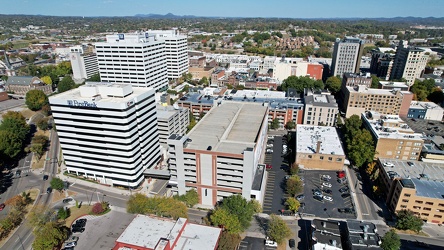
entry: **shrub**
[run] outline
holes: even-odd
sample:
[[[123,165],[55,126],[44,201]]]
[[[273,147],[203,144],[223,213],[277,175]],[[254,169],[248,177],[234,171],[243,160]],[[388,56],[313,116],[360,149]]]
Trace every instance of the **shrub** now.
[[[92,208],[92,213],[95,214],[100,214],[104,212],[105,210],[103,208],[102,203],[97,202],[97,203],[94,204]]]

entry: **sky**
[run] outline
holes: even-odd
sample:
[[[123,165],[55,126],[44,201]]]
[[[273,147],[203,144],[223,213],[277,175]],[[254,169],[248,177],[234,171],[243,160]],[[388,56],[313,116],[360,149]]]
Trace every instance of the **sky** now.
[[[221,17],[271,17],[294,18],[362,18],[411,16],[418,17],[443,17],[444,0],[315,0],[222,0],[218,1],[210,0],[13,0],[0,0],[0,14],[19,14],[65,16],[132,16],[138,14],[163,14],[172,13],[176,15],[214,16]]]

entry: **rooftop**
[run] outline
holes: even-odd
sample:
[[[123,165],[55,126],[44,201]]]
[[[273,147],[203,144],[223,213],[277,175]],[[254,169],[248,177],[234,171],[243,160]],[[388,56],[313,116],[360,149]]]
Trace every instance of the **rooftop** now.
[[[178,111],[183,109],[182,107],[174,106],[168,106],[158,105],[156,106],[157,118],[159,120],[167,120],[176,114]]]
[[[443,108],[435,103],[433,102],[426,102],[416,101],[412,101],[410,105],[410,108],[413,109],[438,109],[442,110]]]
[[[321,143],[319,154],[327,154],[344,156],[344,152],[342,148],[340,140],[335,128],[335,127],[322,126],[302,125],[298,124],[297,127],[297,142],[296,140],[297,153],[316,153],[317,143],[319,140]]]
[[[260,105],[251,103],[231,102],[225,102],[212,108],[193,129],[189,132],[188,136],[192,141],[188,143],[187,149],[206,150],[211,146],[211,150],[220,152],[236,154],[241,154],[248,148],[254,148],[258,134],[260,130],[267,112],[267,107]]]
[[[387,88],[388,87],[393,88],[397,88],[408,89],[409,87],[405,82],[401,82],[385,81],[379,81],[379,84],[382,85],[383,88]]]
[[[385,138],[386,139],[399,139],[420,140],[424,140],[424,136],[420,133],[416,133],[397,115],[383,115],[376,112],[366,112],[361,115],[364,124],[377,139]]]
[[[312,222],[312,226],[314,230],[313,237],[316,242],[313,248],[317,250],[320,249],[342,249],[341,235],[340,228],[340,223],[338,222],[325,220],[315,219]]]
[[[147,215],[137,215],[120,236],[116,242],[119,242],[147,248],[154,249],[157,245],[161,246],[166,245],[167,241],[174,242],[177,238],[177,242],[173,249],[202,249],[202,247],[209,249],[214,249],[219,239],[221,229],[217,228],[193,224],[187,222],[187,219],[183,218],[175,220],[164,218],[145,216]],[[183,229],[182,234],[179,233]]]
[[[428,163],[420,161],[405,161],[392,159],[379,159],[385,171],[389,176],[397,177],[412,181],[403,181],[403,185],[408,188],[412,188],[411,186],[412,182],[416,188],[416,195],[426,197],[443,199],[442,195],[444,195],[444,163]],[[384,163],[390,163],[386,167]],[[406,163],[410,162],[410,165]]]
[[[377,95],[386,95],[393,96],[397,95],[397,94],[399,90],[391,89],[380,89],[368,88],[367,86],[363,85],[359,85],[357,86],[352,86],[354,87],[348,86],[346,87],[349,92],[352,93],[363,93]],[[409,91],[402,91],[401,89],[400,93],[403,94],[413,94]]]
[[[316,106],[331,107],[338,107],[338,105],[333,95],[317,94],[312,94],[314,95],[306,96],[305,99],[305,103],[307,104],[311,104]]]

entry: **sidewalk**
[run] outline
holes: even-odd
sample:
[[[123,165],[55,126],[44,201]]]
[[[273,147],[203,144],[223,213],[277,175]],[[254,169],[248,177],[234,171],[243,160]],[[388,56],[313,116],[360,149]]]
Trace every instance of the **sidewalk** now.
[[[350,173],[350,171],[349,167],[345,167],[346,175],[348,178],[349,182],[349,186],[352,192],[353,202],[355,206],[356,216],[357,214],[357,220],[362,220],[362,215],[360,205],[357,197],[357,193],[355,189],[355,184],[353,181],[357,182],[355,181],[357,180],[352,180]]]

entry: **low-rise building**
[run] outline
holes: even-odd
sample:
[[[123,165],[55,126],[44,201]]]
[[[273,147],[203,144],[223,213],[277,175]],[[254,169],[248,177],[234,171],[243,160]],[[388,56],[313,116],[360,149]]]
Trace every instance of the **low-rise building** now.
[[[189,110],[186,108],[180,107],[176,104],[172,106],[157,106],[157,118],[159,137],[159,142],[166,145],[168,137],[173,134],[184,135],[187,131],[187,127],[189,124]]]
[[[10,76],[6,82],[6,89],[7,91],[16,95],[21,95],[25,96],[28,91],[33,90],[41,90],[47,95],[53,93],[52,89],[52,85],[48,85],[46,84],[37,77],[29,76]]]
[[[342,82],[342,86],[346,86],[351,87],[355,86],[362,85],[369,87],[371,87],[372,81],[370,74],[364,74],[348,73],[344,73],[343,75]]]
[[[191,250],[210,249],[214,250],[217,249],[222,230],[221,228],[218,228],[190,223],[187,218],[179,218],[176,220],[151,216],[142,215],[138,214],[132,221],[116,241],[113,250],[125,250],[129,249],[136,250],[175,250],[184,249]]]
[[[398,115],[402,117],[406,117],[413,97],[413,92],[391,89],[378,89],[368,88],[367,86],[359,85],[352,87],[345,87],[344,100],[343,104],[346,111],[346,117],[348,118],[353,115],[357,115],[360,116],[363,112],[370,111],[375,111],[382,114],[393,115]]]
[[[444,113],[444,109],[440,106],[432,102],[428,102],[412,101],[409,108],[407,116],[409,118],[419,119],[430,120],[442,121],[443,119]]]
[[[371,249],[377,250],[380,249],[381,239],[377,232],[378,232],[375,224],[369,222],[354,220],[347,220],[346,226],[345,239],[346,245],[346,249],[352,250]]]
[[[398,115],[383,115],[376,112],[369,112],[371,111],[361,114],[363,125],[371,134],[375,143],[375,157],[409,160],[418,160],[420,157],[421,150],[424,144],[424,136],[419,133],[415,133]]]
[[[324,220],[318,219],[314,219],[311,223],[311,227],[312,233],[311,231],[310,248],[308,249],[315,250],[341,250],[345,248],[342,245],[341,237],[340,222],[334,221]]]
[[[259,104],[242,102],[218,102],[186,136],[173,135],[168,138],[168,162],[171,175],[170,184],[174,193],[181,195],[190,189],[196,189],[199,196],[199,203],[206,206],[213,206],[221,199],[238,193],[248,200],[254,199],[262,203],[265,192],[266,174],[265,165],[259,163],[264,153],[268,128],[268,107]]]
[[[311,169],[340,170],[342,170],[345,162],[345,155],[338,135],[335,127],[323,126],[301,125],[298,124],[296,134],[296,158],[295,162],[299,165],[300,168]]]
[[[379,175],[382,181],[384,190],[387,195],[386,200],[387,206],[393,213],[403,209],[407,209],[412,211],[422,219],[428,222],[440,224],[444,224],[444,163],[431,163],[416,161],[403,161],[383,158],[379,158],[377,162],[379,167]]]
[[[386,81],[379,81],[378,86],[379,89],[394,89],[398,90],[407,91],[409,90],[409,86],[404,82]]]
[[[334,97],[328,93],[322,93],[318,91],[307,90],[304,103],[305,103],[304,112],[304,120],[303,124],[314,125],[319,126],[317,125],[335,126],[338,112],[338,106]]]

